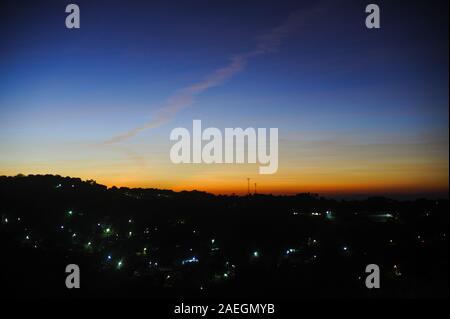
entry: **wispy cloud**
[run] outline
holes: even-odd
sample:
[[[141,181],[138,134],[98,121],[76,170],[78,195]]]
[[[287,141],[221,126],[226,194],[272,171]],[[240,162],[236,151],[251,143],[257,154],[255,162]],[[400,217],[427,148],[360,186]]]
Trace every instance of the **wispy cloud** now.
[[[121,142],[131,138],[146,130],[155,128],[171,120],[180,111],[192,104],[196,96],[211,88],[216,87],[221,85],[243,70],[248,62],[255,57],[277,52],[282,42],[289,34],[298,29],[305,20],[316,13],[320,9],[317,7],[313,9],[305,11],[298,11],[292,14],[279,26],[273,29],[269,32],[257,38],[257,44],[254,50],[247,52],[231,56],[227,65],[214,71],[198,82],[183,88],[179,90],[168,99],[165,104],[156,114],[152,120],[138,127],[132,129],[126,132],[115,136],[105,142],[105,144],[111,144]]]

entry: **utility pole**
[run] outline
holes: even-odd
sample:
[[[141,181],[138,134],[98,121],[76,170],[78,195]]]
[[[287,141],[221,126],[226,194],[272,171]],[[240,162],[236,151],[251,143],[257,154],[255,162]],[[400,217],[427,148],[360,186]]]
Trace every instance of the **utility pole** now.
[[[247,178],[248,186],[248,195],[250,195],[250,178]]]
[[[257,192],[257,183],[254,183],[254,193],[256,196]]]

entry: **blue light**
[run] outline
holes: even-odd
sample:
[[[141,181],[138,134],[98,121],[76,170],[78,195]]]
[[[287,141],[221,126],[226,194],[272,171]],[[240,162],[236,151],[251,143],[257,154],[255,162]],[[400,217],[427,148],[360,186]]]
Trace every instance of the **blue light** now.
[[[194,255],[194,257],[182,261],[182,265],[193,263],[197,263],[199,262],[198,257],[197,259]]]

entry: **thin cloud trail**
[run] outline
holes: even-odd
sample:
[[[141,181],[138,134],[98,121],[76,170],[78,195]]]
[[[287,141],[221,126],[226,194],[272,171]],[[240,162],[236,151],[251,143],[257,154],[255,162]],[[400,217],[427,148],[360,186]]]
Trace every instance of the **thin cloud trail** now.
[[[301,24],[308,18],[322,8],[316,7],[315,9],[304,11],[298,11],[290,15],[283,24],[273,29],[269,32],[257,38],[257,45],[255,49],[248,52],[235,55],[231,57],[229,63],[225,66],[216,70],[207,76],[202,80],[179,90],[167,100],[165,104],[156,114],[152,120],[141,126],[132,129],[122,134],[117,135],[106,141],[102,144],[112,144],[121,142],[132,138],[146,130],[158,127],[166,123],[176,116],[176,114],[192,104],[196,96],[210,89],[221,85],[243,70],[248,62],[255,57],[277,52],[282,42],[289,34],[298,29]]]

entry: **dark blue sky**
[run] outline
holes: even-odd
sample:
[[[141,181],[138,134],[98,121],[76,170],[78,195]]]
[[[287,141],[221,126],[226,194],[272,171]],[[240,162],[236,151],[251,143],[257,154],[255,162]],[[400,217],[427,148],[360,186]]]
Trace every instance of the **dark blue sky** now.
[[[229,63],[230,58],[237,54],[252,52],[257,47],[259,39],[284,23],[293,14],[304,20],[283,39],[274,52],[255,56],[245,61],[245,65],[220,84],[203,91],[189,104],[155,130],[147,130],[125,142],[128,146],[152,141],[153,148],[165,150],[159,139],[165,139],[172,127],[189,126],[193,118],[200,118],[210,126],[223,127],[279,127],[282,140],[312,142],[333,139],[333,148],[340,154],[342,144],[416,145],[406,153],[416,159],[416,165],[436,168],[449,160],[442,152],[448,151],[448,1],[375,1],[381,8],[381,30],[369,30],[364,27],[366,1],[110,1],[75,1],[81,8],[81,30],[65,29],[65,7],[70,1],[2,1],[0,28],[0,146],[10,154],[2,160],[7,174],[16,169],[13,164],[23,157],[36,157],[45,162],[51,162],[60,145],[97,143],[138,127],[158,116],[158,112],[176,92],[201,81]],[[28,147],[37,141],[45,143],[45,152]],[[401,160],[405,155],[390,152],[388,158]],[[437,145],[431,153],[420,145]],[[68,167],[67,158],[59,158],[61,167]],[[297,154],[289,154],[287,162],[295,162]],[[97,154],[99,160],[111,156]]]

